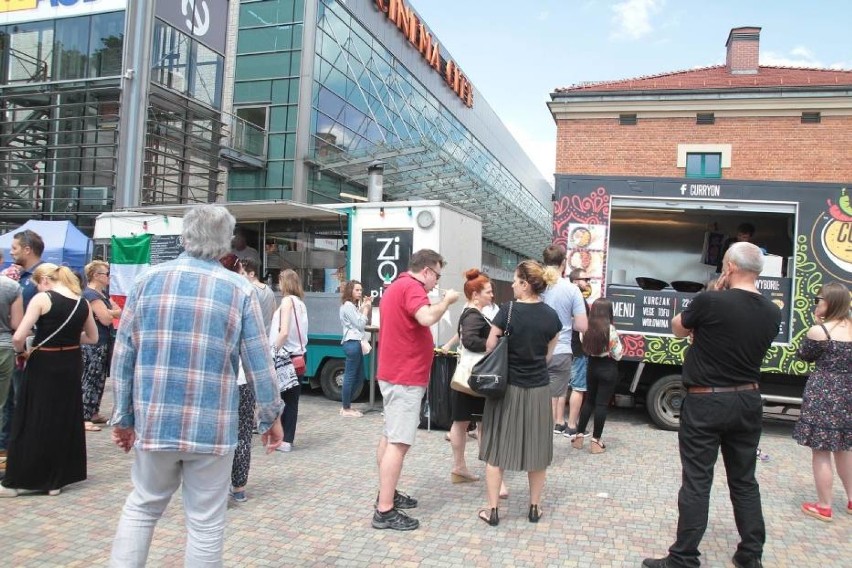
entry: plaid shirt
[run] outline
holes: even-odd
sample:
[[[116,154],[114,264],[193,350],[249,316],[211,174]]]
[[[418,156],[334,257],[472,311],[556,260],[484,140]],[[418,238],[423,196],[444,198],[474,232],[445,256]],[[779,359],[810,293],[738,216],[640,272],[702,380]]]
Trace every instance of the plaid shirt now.
[[[253,286],[246,279],[221,267],[217,261],[197,259],[183,253],[178,259],[155,266],[140,277],[128,297],[118,329],[111,370],[114,383],[115,407],[113,423],[124,428],[135,427],[137,449],[149,451],[179,451],[223,455],[235,448],[237,442],[238,402],[237,373],[241,358],[248,384],[254,387],[259,413],[260,431],[265,433],[278,418],[282,406],[277,386],[277,381],[259,304]]]

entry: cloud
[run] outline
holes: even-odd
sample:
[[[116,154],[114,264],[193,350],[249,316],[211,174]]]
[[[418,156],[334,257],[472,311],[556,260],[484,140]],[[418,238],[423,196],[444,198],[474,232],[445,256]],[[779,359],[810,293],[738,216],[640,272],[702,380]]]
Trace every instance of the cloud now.
[[[550,19],[550,12],[546,10],[545,10],[538,13],[537,18],[538,21],[546,21]]]
[[[654,30],[651,20],[652,15],[660,11],[666,0],[625,0],[611,7],[614,13],[613,20],[615,27],[610,36],[614,39],[621,39],[636,40],[648,35]]]
[[[849,62],[836,62],[831,64],[827,64],[819,59],[810,48],[803,46],[797,46],[785,53],[781,53],[770,51],[765,51],[760,54],[760,64],[768,66],[820,68],[842,69],[849,66]]]

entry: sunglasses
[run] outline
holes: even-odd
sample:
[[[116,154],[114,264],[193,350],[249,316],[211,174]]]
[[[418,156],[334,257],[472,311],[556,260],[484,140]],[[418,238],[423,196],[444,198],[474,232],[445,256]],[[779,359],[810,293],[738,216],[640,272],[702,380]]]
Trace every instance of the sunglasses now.
[[[110,274],[110,272],[108,271],[106,272],[97,272],[96,275],[105,275],[109,276]]]
[[[824,300],[824,298],[820,296],[815,296],[814,298],[813,296],[813,301],[814,305],[817,305],[820,301]]]

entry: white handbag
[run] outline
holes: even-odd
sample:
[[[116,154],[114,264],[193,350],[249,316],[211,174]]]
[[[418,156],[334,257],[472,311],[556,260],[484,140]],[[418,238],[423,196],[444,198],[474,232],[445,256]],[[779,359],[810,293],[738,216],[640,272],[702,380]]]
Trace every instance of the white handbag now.
[[[463,346],[459,345],[459,359],[454,373],[451,380],[450,386],[452,389],[472,396],[481,397],[481,395],[477,394],[469,387],[468,382],[473,366],[486,355],[484,353],[474,352],[463,348]]]

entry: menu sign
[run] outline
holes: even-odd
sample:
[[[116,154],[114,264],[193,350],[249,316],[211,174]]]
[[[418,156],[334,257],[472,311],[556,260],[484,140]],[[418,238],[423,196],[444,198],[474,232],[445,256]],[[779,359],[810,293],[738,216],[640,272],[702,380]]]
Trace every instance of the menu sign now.
[[[658,335],[671,335],[671,319],[677,314],[687,308],[696,294],[677,292],[672,290],[652,291],[629,286],[611,285],[607,291],[607,297],[613,302],[614,324],[619,332]],[[791,279],[762,277],[758,279],[757,286],[761,293],[781,308],[782,320],[775,342],[787,343],[789,326]]]
[[[150,264],[154,265],[175,259],[184,251],[182,235],[153,235],[151,239],[150,250]]]

